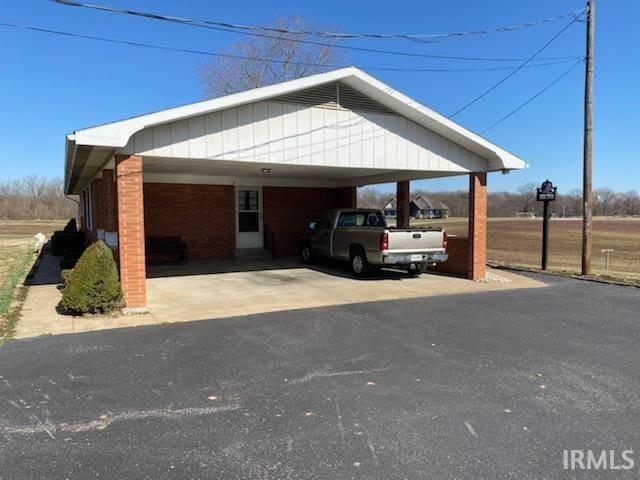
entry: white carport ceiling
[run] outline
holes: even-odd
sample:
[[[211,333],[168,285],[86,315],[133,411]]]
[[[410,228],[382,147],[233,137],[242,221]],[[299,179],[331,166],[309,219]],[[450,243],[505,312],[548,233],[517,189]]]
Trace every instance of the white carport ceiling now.
[[[427,172],[420,170],[401,170],[294,165],[251,162],[237,162],[233,161],[180,159],[157,157],[144,157],[143,162],[144,181],[168,183],[211,183],[224,184],[239,183],[248,184],[253,182],[257,184],[287,185],[291,181],[305,181],[297,185],[320,186],[359,186],[396,180],[426,179],[467,173],[463,172]]]

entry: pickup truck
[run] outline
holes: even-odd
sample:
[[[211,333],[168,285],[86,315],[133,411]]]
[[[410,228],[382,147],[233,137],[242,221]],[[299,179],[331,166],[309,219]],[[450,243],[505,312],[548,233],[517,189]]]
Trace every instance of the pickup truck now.
[[[335,209],[327,212],[316,222],[310,222],[300,243],[300,253],[303,263],[311,263],[315,257],[333,258],[350,262],[352,272],[357,276],[364,276],[373,268],[396,268],[405,269],[412,273],[420,273],[429,265],[447,260],[447,235],[441,227],[430,227],[406,229],[390,228],[387,224],[382,211],[374,209]]]

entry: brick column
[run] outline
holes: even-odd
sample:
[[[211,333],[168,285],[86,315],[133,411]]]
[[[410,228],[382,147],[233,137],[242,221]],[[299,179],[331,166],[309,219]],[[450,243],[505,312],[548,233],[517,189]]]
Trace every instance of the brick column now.
[[[399,181],[397,184],[397,193],[396,197],[397,209],[397,228],[408,228],[409,224],[410,210],[409,206],[410,202],[410,185],[409,181]]]
[[[486,272],[486,253],[487,231],[487,179],[486,172],[476,172],[470,174],[469,201],[469,263],[468,278],[475,280],[484,279]]]
[[[118,229],[119,260],[121,284],[127,308],[131,309],[144,308],[146,304],[146,285],[145,244],[142,158],[137,156],[116,155],[116,182]]]

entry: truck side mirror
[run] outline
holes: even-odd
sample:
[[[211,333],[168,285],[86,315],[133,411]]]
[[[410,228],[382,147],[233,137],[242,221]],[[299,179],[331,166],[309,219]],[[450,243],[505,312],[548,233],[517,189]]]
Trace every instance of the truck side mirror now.
[[[315,222],[310,222],[308,226],[308,228],[312,230],[316,230],[317,228],[317,223]]]

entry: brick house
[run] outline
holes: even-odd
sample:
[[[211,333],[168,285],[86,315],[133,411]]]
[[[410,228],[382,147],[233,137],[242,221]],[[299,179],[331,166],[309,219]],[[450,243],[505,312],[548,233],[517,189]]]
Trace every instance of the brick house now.
[[[387,218],[391,219],[395,219],[397,216],[397,202],[395,198],[390,198],[387,202],[383,207],[384,214]]]
[[[410,216],[416,218],[426,218],[430,219],[439,218],[447,218],[449,209],[446,205],[439,201],[437,201],[423,195],[418,195],[410,201]]]
[[[409,216],[415,218],[426,218],[430,219],[443,218],[448,218],[449,209],[443,202],[435,201],[423,195],[419,195],[412,198],[409,203]],[[384,205],[383,210],[386,218],[392,219],[397,217],[397,202],[395,198],[392,198]]]
[[[180,236],[187,246],[190,260],[229,259],[243,249],[269,248],[275,256],[289,256],[297,254],[297,242],[305,226],[325,209],[356,206],[356,187],[371,184],[397,182],[397,213],[399,226],[408,224],[410,180],[465,174],[470,178],[470,208],[469,237],[450,242],[451,259],[442,268],[474,279],[484,276],[486,241],[486,172],[527,168],[522,160],[357,69],[350,67],[80,130],[66,136],[65,192],[81,195],[80,222],[89,239],[104,238],[115,250],[127,306],[134,308],[146,306],[145,236]]]

